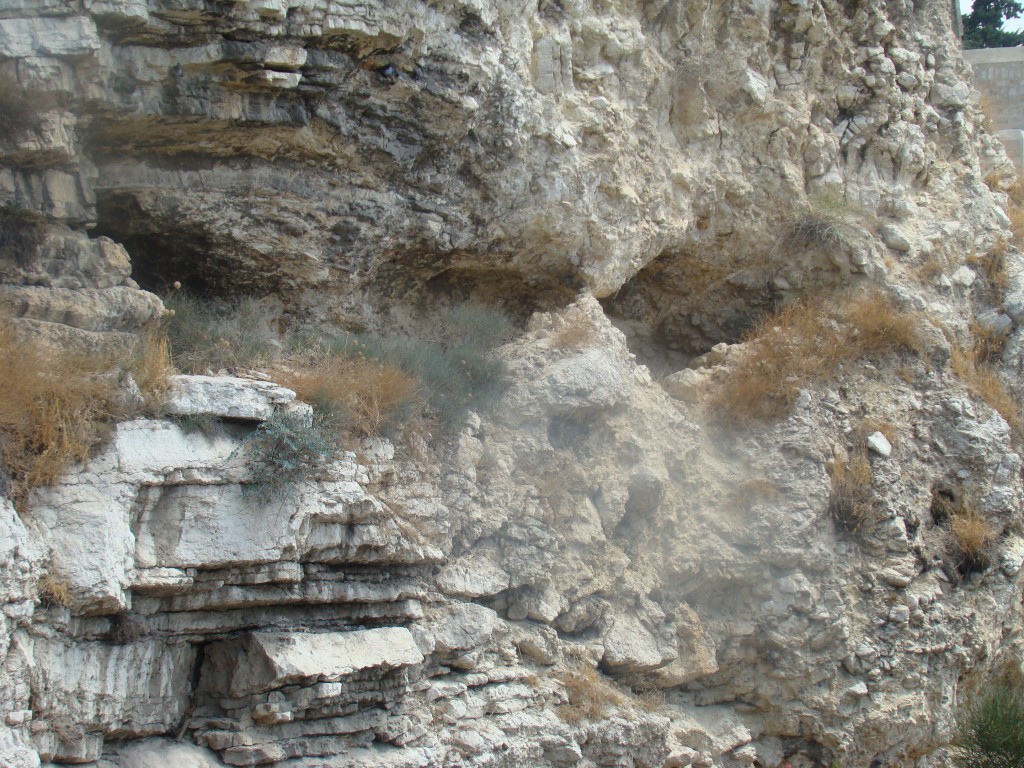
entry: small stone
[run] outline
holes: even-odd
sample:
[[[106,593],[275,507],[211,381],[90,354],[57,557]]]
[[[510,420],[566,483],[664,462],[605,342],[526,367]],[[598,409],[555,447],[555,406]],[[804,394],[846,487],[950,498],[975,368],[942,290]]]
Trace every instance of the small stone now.
[[[226,376],[216,377],[189,375],[172,376],[164,407],[166,413],[172,415],[205,415],[220,418],[240,419],[260,421],[270,418],[276,406],[283,405],[295,400],[295,393],[283,387],[265,382]]]
[[[869,450],[883,457],[888,458],[891,454],[892,450],[892,446],[890,442],[883,433],[877,431],[868,436],[867,443]]]
[[[757,752],[754,746],[748,744],[732,751],[731,756],[736,760],[742,764],[752,765],[757,759]]]
[[[900,228],[894,225],[884,225],[878,229],[883,241],[887,247],[895,251],[905,253],[911,251],[911,244]]]
[[[19,726],[31,721],[33,712],[30,710],[18,710],[7,713],[6,720],[7,725],[12,726]]]
[[[899,605],[894,607],[890,610],[888,618],[890,622],[900,624],[905,624],[909,622],[910,615],[910,611],[908,607],[904,605]]]
[[[673,751],[666,760],[663,765],[664,768],[684,768],[693,764],[695,760],[699,757],[699,752],[687,747],[680,747]]]
[[[976,281],[976,274],[973,270],[966,266],[960,266],[950,277],[951,281],[956,284],[966,287],[970,287]]]
[[[661,383],[666,392],[673,398],[689,403],[696,403],[705,383],[705,376],[697,370],[691,369],[684,369],[665,378]]]
[[[900,588],[908,586],[911,582],[911,577],[893,568],[885,568],[879,574],[880,580],[889,585]]]
[[[859,698],[868,695],[869,689],[864,681],[859,681],[846,689],[846,694]]]

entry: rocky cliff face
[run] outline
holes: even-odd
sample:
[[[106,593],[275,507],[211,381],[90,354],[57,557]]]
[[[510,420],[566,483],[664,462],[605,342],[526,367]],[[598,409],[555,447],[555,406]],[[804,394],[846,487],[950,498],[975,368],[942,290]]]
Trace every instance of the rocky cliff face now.
[[[19,0],[0,8],[1,306],[20,335],[77,350],[117,349],[162,315],[156,292],[175,280],[212,297],[258,295],[286,327],[392,330],[421,326],[446,307],[469,299],[502,308],[520,321],[516,337],[499,351],[510,369],[502,399],[448,438],[367,439],[270,503],[242,492],[260,473],[246,457],[245,436],[276,413],[309,413],[287,388],[229,376],[177,378],[162,413],[223,423],[218,431],[191,431],[170,417],[124,421],[101,452],[19,506],[1,505],[0,760],[4,765],[185,766],[696,766],[929,765],[941,762],[960,699],[994,669],[1020,662],[1022,533],[1019,435],[955,361],[972,334],[995,338],[1002,386],[1021,393],[1024,266],[1000,206],[1013,169],[982,123],[945,0],[706,0],[368,3],[343,0]],[[879,314],[894,306],[917,326],[918,354],[846,361],[830,378],[802,381],[790,414],[768,425],[716,418],[717,394],[754,348],[742,339],[764,310],[868,287]],[[980,558],[958,556],[949,517],[968,507],[997,539]],[[837,476],[855,458],[868,468],[867,510],[850,525]],[[42,213],[30,230],[10,224]]]

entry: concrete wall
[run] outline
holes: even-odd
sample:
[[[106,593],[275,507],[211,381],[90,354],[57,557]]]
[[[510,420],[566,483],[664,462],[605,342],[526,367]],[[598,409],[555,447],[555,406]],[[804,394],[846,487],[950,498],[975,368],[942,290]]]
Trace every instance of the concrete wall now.
[[[965,57],[974,70],[976,87],[983,93],[983,105],[1010,157],[1019,169],[1024,165],[1024,47],[965,50]]]

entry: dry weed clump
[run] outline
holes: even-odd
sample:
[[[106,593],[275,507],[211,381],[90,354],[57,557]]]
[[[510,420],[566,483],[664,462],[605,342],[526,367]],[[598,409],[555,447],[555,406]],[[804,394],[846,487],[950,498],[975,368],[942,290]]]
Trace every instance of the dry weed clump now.
[[[146,333],[139,337],[130,354],[128,368],[145,401],[154,407],[160,404],[170,384],[170,377],[176,372],[171,359],[169,345],[166,335],[155,331]]]
[[[179,288],[161,297],[170,314],[164,326],[174,365],[184,372],[194,374],[215,373],[222,369],[242,369],[263,367],[276,361],[280,358],[281,346],[277,333],[267,321],[266,308],[255,298],[245,298],[230,300],[210,300]]]
[[[951,535],[952,553],[956,559],[958,568],[965,574],[976,571],[981,571],[991,565],[994,547],[998,539],[998,533],[994,525],[971,505],[961,504],[954,511],[949,523],[949,530]]]
[[[628,697],[610,681],[605,679],[596,670],[582,662],[576,669],[556,675],[565,687],[568,703],[559,707],[557,711],[562,720],[572,725],[600,720],[605,717],[612,708],[624,706],[628,703]]]
[[[849,296],[835,305],[831,316],[842,325],[835,340],[846,347],[845,351],[840,351],[841,362],[862,357],[877,359],[890,354],[905,352],[920,354],[924,352],[924,344],[918,330],[922,318],[898,309],[890,299],[877,292]]]
[[[982,275],[986,287],[991,291],[993,300],[997,303],[1002,300],[1009,285],[1009,274],[1007,270],[1006,254],[1010,246],[1009,242],[1005,238],[1001,238],[990,250],[982,254],[974,253],[966,259],[966,263]],[[1024,208],[1019,211],[1021,231],[1024,235]]]
[[[322,419],[334,428],[344,431],[352,429],[362,436],[376,435],[408,414],[414,402],[418,385],[417,379],[396,366],[360,357],[329,357],[307,367],[302,367],[285,374],[282,383],[294,390],[300,399],[313,405]]]
[[[832,485],[828,507],[829,513],[838,529],[850,533],[857,532],[871,517],[873,509],[872,498],[872,473],[866,450],[860,448],[846,462],[838,458],[832,465]]]
[[[985,361],[986,345],[975,340],[973,347],[954,346],[950,358],[950,369],[967,387],[973,394],[980,398],[1001,415],[1010,427],[1015,438],[1019,440],[1024,433],[1024,421],[1019,403],[1005,387],[996,369]]]
[[[57,606],[68,607],[71,602],[71,595],[70,590],[66,581],[59,579],[49,574],[45,574],[40,579],[37,586],[37,593],[40,600],[45,606]]]
[[[940,540],[954,567],[963,575],[983,570],[992,564],[999,535],[997,527],[990,519],[979,512],[976,506],[960,488],[939,487],[933,488],[930,510],[931,517],[936,526],[944,531],[944,535]]]
[[[792,303],[763,321],[745,337],[745,349],[723,383],[709,401],[714,419],[722,422],[745,423],[777,419],[788,413],[801,389],[814,381],[832,377],[839,365],[864,357],[878,359],[894,354],[923,352],[923,344],[918,329],[921,319],[898,309],[889,298],[879,293],[852,294],[819,304],[804,300]]]
[[[596,340],[597,334],[595,329],[585,316],[581,314],[573,317],[565,318],[563,323],[551,337],[550,343],[553,348],[560,349],[579,349],[589,346]]]
[[[1004,345],[1009,333],[1009,328],[1002,331],[990,326],[983,326],[976,321],[972,321],[970,330],[973,343],[971,353],[977,364],[990,365],[995,365],[1001,357]]]
[[[810,198],[787,218],[788,226],[780,245],[790,248],[795,247],[814,247],[829,250],[837,250],[852,245],[864,236],[864,224],[871,224],[871,217],[842,197],[829,195],[818,195]]]
[[[70,464],[86,460],[91,450],[108,434],[108,422],[118,411],[118,391],[116,377],[111,371],[112,362],[102,356],[89,356],[67,352],[46,354],[29,343],[16,339],[10,328],[0,326],[0,390],[5,394],[0,400],[0,451],[2,462],[13,478],[15,498],[23,497],[29,488],[53,483]]]

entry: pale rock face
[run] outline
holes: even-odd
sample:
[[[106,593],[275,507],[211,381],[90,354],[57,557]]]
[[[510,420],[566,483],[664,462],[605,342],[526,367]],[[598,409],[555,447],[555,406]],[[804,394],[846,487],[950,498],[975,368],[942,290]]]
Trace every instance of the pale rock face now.
[[[169,768],[219,768],[222,764],[211,751],[190,744],[178,743],[165,739],[146,739],[117,749],[110,759],[99,760],[96,768]]]
[[[377,668],[392,669],[420,663],[424,660],[409,631],[404,628],[383,628],[350,632],[297,635],[292,634],[251,633],[239,643],[229,643],[211,647],[208,671],[203,683],[210,692],[226,696],[240,697],[297,684],[308,685],[316,681],[336,682],[365,669]],[[247,659],[246,665],[238,665],[237,659],[240,653]]]
[[[946,361],[975,325],[1005,338],[1002,375],[1011,392],[1024,392],[1024,259],[1005,250],[1006,295],[995,297],[982,258],[1007,236],[998,190],[1013,173],[998,143],[984,132],[945,0],[884,3],[771,0],[652,2],[398,2],[97,0],[84,6],[17,0],[0,11],[0,99],[21,105],[0,130],[0,201],[48,216],[15,253],[0,236],[0,309],[23,336],[85,352],[124,349],[164,314],[155,292],[178,280],[210,296],[273,295],[289,324],[391,330],[427,324],[440,307],[469,298],[506,308],[524,322],[501,352],[510,374],[499,402],[446,443],[364,441],[358,453],[342,452],[284,497],[267,501],[243,490],[261,479],[244,440],[262,422],[284,412],[311,417],[283,386],[228,376],[176,376],[163,413],[222,421],[209,435],[164,418],[128,420],[87,464],[31,494],[19,512],[0,499],[0,764],[148,768],[152,766],[671,766],[939,764],[963,694],[1021,651],[1021,466],[1008,423],[950,372]],[[919,317],[928,357],[856,363],[800,392],[795,413],[772,425],[715,424],[701,406],[751,349],[742,339],[764,309],[861,285],[877,286]],[[990,567],[973,574],[951,545],[944,503],[970,500],[998,530]],[[871,514],[851,532],[838,520],[830,469],[870,444]],[[45,597],[44,575],[69,592],[67,607]],[[665,700],[648,712],[633,692],[656,689]],[[894,427],[894,446],[871,423]]]
[[[206,416],[210,417],[256,421],[265,421],[273,414],[276,407],[294,401],[295,393],[288,389],[265,382],[229,377],[184,376],[180,375],[172,377],[164,408],[165,412],[170,415]]]

